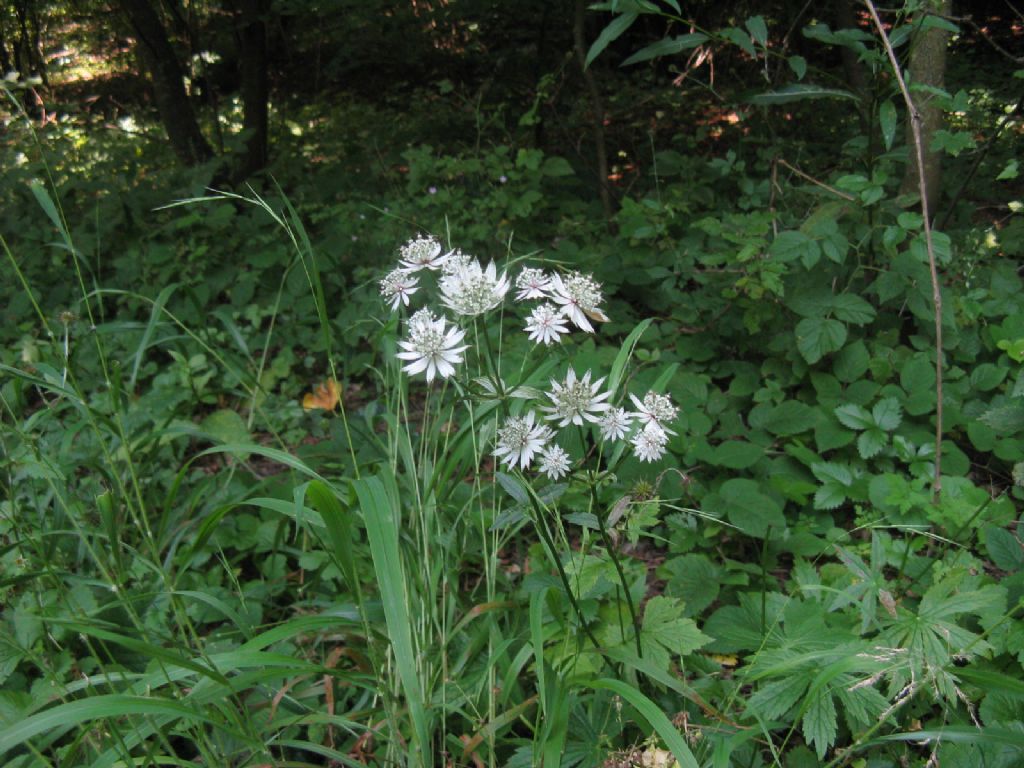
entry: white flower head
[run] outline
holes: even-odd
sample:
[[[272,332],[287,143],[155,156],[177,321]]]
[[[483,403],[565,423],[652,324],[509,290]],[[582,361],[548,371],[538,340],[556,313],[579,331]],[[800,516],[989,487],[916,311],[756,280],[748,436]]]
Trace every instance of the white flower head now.
[[[546,418],[550,420],[561,419],[559,426],[564,427],[571,423],[582,426],[585,421],[596,422],[601,418],[597,415],[611,409],[610,403],[604,402],[610,396],[609,392],[599,393],[600,388],[604,381],[604,376],[591,384],[591,374],[589,370],[578,380],[574,370],[569,368],[564,384],[551,380],[552,391],[546,394],[554,405],[540,408],[549,414]]]
[[[621,408],[610,408],[598,422],[600,432],[602,439],[609,441],[616,441],[625,437],[632,422],[633,415]]]
[[[546,302],[536,307],[532,311],[525,327],[530,340],[547,345],[559,341],[560,335],[567,334],[569,330],[565,323],[564,315],[552,304]]]
[[[665,453],[669,435],[655,422],[650,422],[631,439],[634,447],[634,455],[642,462],[653,462],[659,460]]]
[[[543,449],[554,435],[553,430],[545,425],[535,423],[535,412],[531,411],[524,417],[509,417],[498,431],[494,455],[511,468],[518,463],[521,469],[526,469],[530,464],[535,453]]]
[[[446,271],[439,283],[443,303],[458,314],[469,316],[480,315],[500,305],[509,289],[509,283],[506,273],[497,274],[496,265],[492,262],[484,269],[477,260],[473,259],[462,268],[451,272]]]
[[[515,297],[517,301],[548,298],[551,287],[551,277],[541,269],[528,267],[523,269],[516,278],[515,285],[519,290]]]
[[[422,269],[437,270],[442,266],[446,258],[441,252],[443,247],[436,239],[430,236],[419,236],[410,240],[400,248],[400,269],[411,272],[418,271]]]
[[[668,432],[673,434],[665,425],[675,419],[678,413],[678,408],[673,405],[669,396],[656,393],[649,390],[641,402],[635,395],[630,394],[630,398],[638,411],[636,415],[639,420],[646,424],[654,423],[660,426]]]
[[[603,300],[601,285],[590,276],[577,272],[572,272],[564,278],[556,273],[551,277],[551,298],[562,307],[563,314],[580,329],[592,333],[594,329],[587,317],[606,323],[609,319],[598,306]]]
[[[403,269],[395,269],[386,275],[380,282],[380,293],[390,304],[391,311],[397,311],[399,304],[409,305],[409,297],[418,290],[418,278]]]
[[[425,371],[427,381],[431,382],[436,374],[446,378],[454,374],[454,365],[463,361],[462,352],[467,349],[466,345],[458,346],[466,333],[454,326],[447,330],[445,318],[435,318],[429,310],[423,309],[414,314],[409,323],[409,338],[398,342],[403,352],[396,353],[399,359],[409,361],[402,369],[411,375]]]
[[[543,450],[541,457],[541,463],[539,467],[539,471],[545,474],[550,479],[555,480],[567,474],[571,468],[571,461],[568,453],[558,445],[552,445]]]
[[[474,261],[472,257],[462,252],[459,248],[455,248],[443,257],[444,260],[441,266],[441,271],[444,276],[454,275],[464,270]]]

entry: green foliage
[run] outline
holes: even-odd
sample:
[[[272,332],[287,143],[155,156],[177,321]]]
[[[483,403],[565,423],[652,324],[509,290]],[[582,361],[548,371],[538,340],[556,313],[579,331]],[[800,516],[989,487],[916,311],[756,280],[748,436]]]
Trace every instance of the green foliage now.
[[[604,90],[615,214],[606,222],[594,192],[589,105],[561,57],[538,51],[534,68],[494,37],[508,9],[488,2],[389,12],[345,0],[325,8],[359,32],[324,54],[322,73],[365,79],[382,63],[390,81],[369,99],[352,91],[330,107],[287,80],[295,100],[274,97],[275,166],[244,191],[209,193],[214,168],[177,171],[141,109],[132,130],[56,105],[60,119],[33,122],[20,112],[29,83],[9,80],[1,161],[0,449],[0,758],[7,765],[213,764],[457,764],[598,766],[673,756],[682,765],[1016,765],[1024,720],[1024,528],[1024,286],[1017,265],[1023,252],[1013,81],[962,28],[951,54],[948,92],[932,89],[949,122],[929,143],[944,156],[947,188],[935,211],[944,341],[938,350],[923,219],[903,190],[906,113],[879,40],[865,28],[833,29],[820,21],[789,33],[788,9],[697,9],[690,20],[676,3],[622,2],[596,6],[587,66]],[[601,333],[561,347],[534,348],[511,309],[472,329],[495,345],[498,369],[429,390],[399,377],[394,357],[404,326],[382,310],[377,283],[411,229],[517,272],[520,261],[594,272],[609,300]],[[568,362],[603,374],[614,401],[652,389],[681,407],[663,466],[639,462],[626,447],[602,450],[590,426],[563,441],[593,469],[552,483],[500,466],[492,454],[500,416],[520,412]],[[887,16],[900,57],[922,28],[951,22],[910,13]],[[942,488],[936,493],[936,361],[942,362]],[[847,50],[862,64],[866,88],[848,89],[836,54]],[[302,397],[337,381],[338,404],[305,410]],[[550,15],[544,45],[568,45],[568,21]],[[287,3],[274,8],[307,20],[310,9]],[[318,63],[303,34],[295,55]]]

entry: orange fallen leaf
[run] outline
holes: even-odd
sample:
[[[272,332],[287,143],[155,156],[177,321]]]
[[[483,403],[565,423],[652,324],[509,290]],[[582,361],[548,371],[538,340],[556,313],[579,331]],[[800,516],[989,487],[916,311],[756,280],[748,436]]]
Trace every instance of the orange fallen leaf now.
[[[321,409],[331,411],[338,405],[341,393],[341,388],[339,383],[333,379],[328,379],[321,384],[315,387],[313,393],[306,393],[303,397],[302,405],[305,410]]]

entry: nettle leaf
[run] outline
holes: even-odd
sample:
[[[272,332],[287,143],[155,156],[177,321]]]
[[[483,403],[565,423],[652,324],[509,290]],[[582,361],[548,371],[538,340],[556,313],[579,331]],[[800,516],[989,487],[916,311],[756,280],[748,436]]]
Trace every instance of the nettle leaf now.
[[[900,425],[902,418],[902,410],[898,401],[896,398],[885,398],[876,403],[872,410],[872,417],[875,425],[880,429],[890,432],[894,430]]]
[[[820,318],[806,318],[798,323],[796,329],[796,336],[797,348],[806,361],[811,364],[818,362],[824,355],[841,349],[847,338],[847,328],[836,319]]]
[[[870,413],[863,407],[853,404],[847,404],[842,406],[837,407],[834,412],[836,416],[843,425],[851,429],[862,430],[868,429],[876,426],[875,421]]]
[[[808,743],[814,746],[819,760],[824,758],[826,751],[833,743],[837,735],[837,719],[835,705],[830,692],[827,687],[823,687],[816,692],[812,694],[802,720],[803,734]]]
[[[661,669],[669,669],[672,655],[686,656],[711,641],[711,638],[701,632],[693,620],[684,617],[684,606],[682,600],[663,596],[656,596],[646,603],[641,632],[641,641],[645,651],[645,656]]]
[[[878,428],[872,427],[860,434],[857,439],[858,452],[863,459],[868,459],[878,455],[886,447],[888,440],[887,434]]]

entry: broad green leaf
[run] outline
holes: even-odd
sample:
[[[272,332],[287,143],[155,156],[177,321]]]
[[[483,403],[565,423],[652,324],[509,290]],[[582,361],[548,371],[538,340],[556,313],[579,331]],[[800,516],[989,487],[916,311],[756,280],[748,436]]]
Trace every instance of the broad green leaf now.
[[[870,323],[874,318],[876,314],[874,307],[861,297],[850,293],[835,295],[832,301],[832,311],[837,319],[856,325],[864,325]]]
[[[797,348],[806,361],[811,364],[818,362],[824,355],[839,350],[845,342],[847,337],[847,331],[845,326],[837,320],[828,318],[806,318],[798,323],[796,327],[796,336]]]
[[[896,133],[897,119],[897,115],[896,108],[890,99],[882,102],[879,108],[879,121],[883,140],[886,150],[890,150],[893,145]]]
[[[981,363],[973,368],[970,375],[970,383],[975,390],[985,392],[993,390],[1001,384],[1005,379],[1009,370],[991,363]]]
[[[989,525],[985,530],[985,543],[989,556],[998,568],[1004,571],[1013,572],[1020,570],[1024,565],[1024,544],[1008,530]]]
[[[788,56],[787,63],[796,76],[798,80],[802,80],[806,74],[807,68],[807,63],[804,57],[798,55]]]
[[[872,427],[863,432],[858,436],[857,441],[858,452],[863,459],[868,459],[878,455],[884,449],[888,441],[887,434],[878,428]]]
[[[719,32],[723,37],[739,47],[752,57],[756,55],[755,49],[751,39],[750,33],[736,27],[730,27]]]
[[[846,404],[836,408],[834,412],[836,416],[843,425],[851,429],[862,430],[870,428],[876,425],[871,413],[861,406],[853,404]]]
[[[745,469],[751,467],[764,456],[764,449],[760,446],[741,440],[729,440],[722,443],[715,448],[711,462],[719,466],[723,466],[730,469]]]
[[[785,520],[780,506],[775,500],[761,492],[760,486],[756,481],[744,478],[734,478],[724,482],[717,492],[724,505],[723,511],[730,522],[749,535],[761,538],[765,536],[769,527],[779,530],[785,528]]]
[[[243,444],[251,441],[252,437],[244,421],[236,411],[229,409],[222,409],[212,413],[204,419],[200,425],[200,429],[216,442],[226,444]],[[236,454],[243,461],[247,459],[249,454],[241,451]]]
[[[586,57],[584,66],[585,70],[595,58],[602,53],[609,44],[619,37],[634,23],[638,16],[636,12],[626,12],[617,16],[605,27],[591,46]]]
[[[691,33],[665,39],[644,47],[626,59],[621,66],[627,66],[656,58],[675,55],[681,52],[698,47],[709,39],[707,35],[700,33]]]
[[[794,400],[787,400],[776,406],[764,405],[754,409],[751,413],[749,419],[751,427],[766,430],[776,435],[783,436],[795,435],[813,428],[818,420],[818,415],[814,409],[804,403]]]
[[[878,428],[888,432],[895,430],[900,425],[902,418],[902,410],[897,399],[890,397],[881,400],[875,404],[872,410],[872,418],[874,423]]]
[[[747,29],[758,43],[762,46],[767,45],[768,34],[766,25],[763,17],[758,15],[748,18],[745,23]]]
[[[849,468],[839,464],[831,462],[814,463],[811,467],[812,472],[819,481],[824,482],[833,482],[843,486],[850,486],[853,481],[853,474]]]
[[[833,370],[839,381],[849,384],[861,378],[867,372],[870,362],[870,356],[866,346],[863,341],[859,340],[846,346],[835,355],[833,366]]]
[[[1024,404],[1014,402],[1007,405],[990,408],[980,416],[980,420],[1001,435],[1010,435],[1024,430]]]
[[[797,101],[809,99],[836,98],[854,100],[858,98],[855,94],[849,91],[810,84],[791,84],[775,90],[755,95],[748,100],[752,103],[759,105],[775,105],[791,103]],[[753,53],[752,45],[749,52]]]

